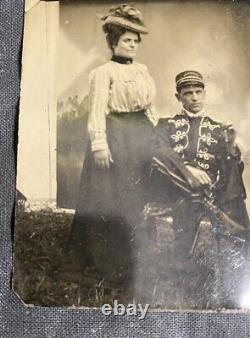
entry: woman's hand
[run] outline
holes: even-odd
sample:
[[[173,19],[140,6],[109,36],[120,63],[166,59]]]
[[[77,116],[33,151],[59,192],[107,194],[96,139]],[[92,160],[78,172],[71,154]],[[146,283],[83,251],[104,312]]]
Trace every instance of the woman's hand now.
[[[110,163],[114,163],[113,162],[112,156],[109,149],[105,150],[98,150],[93,153],[94,159],[95,164],[101,169],[105,169],[105,170],[110,168]]]
[[[194,177],[195,178],[195,182],[193,182],[195,186],[200,187],[202,185],[211,185],[212,182],[210,178],[206,172],[202,170],[192,166],[188,165],[186,165],[186,167],[191,173]]]

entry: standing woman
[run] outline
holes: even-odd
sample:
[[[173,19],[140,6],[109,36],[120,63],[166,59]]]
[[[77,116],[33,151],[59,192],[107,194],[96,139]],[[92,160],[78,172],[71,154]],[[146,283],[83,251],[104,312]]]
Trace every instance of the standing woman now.
[[[124,4],[110,10],[108,15],[101,19],[104,20],[103,29],[112,55],[111,60],[95,69],[90,73],[88,130],[90,141],[89,148],[84,162],[76,211],[72,229],[72,241],[74,237],[88,261],[92,255],[91,263],[95,265],[95,239],[108,237],[108,246],[115,256],[120,254],[115,250],[120,248],[125,256],[132,239],[133,228],[139,223],[139,215],[146,198],[147,191],[145,178],[148,176],[150,159],[149,144],[154,125],[157,121],[157,116],[152,104],[155,94],[155,87],[153,79],[149,74],[146,66],[134,61],[138,47],[141,41],[141,34],[147,34],[148,30],[143,23],[140,11],[129,5]]]

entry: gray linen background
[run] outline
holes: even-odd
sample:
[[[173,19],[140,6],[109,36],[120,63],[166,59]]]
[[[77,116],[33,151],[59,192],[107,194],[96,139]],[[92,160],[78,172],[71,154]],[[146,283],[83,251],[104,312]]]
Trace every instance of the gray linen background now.
[[[142,338],[147,337],[194,338],[198,337],[213,338],[228,337],[233,338],[250,337],[250,325],[249,315],[241,313],[237,314],[209,313],[171,313],[165,312],[148,314],[145,320],[140,321],[135,317],[116,317],[110,316],[104,317],[99,310],[91,309],[84,310],[80,309],[25,307],[10,289],[11,275],[11,220],[12,216],[15,184],[15,132],[17,120],[17,110],[19,99],[20,71],[20,54],[22,42],[23,16],[23,4],[21,0],[0,0],[0,135],[1,158],[0,167],[0,176],[1,180],[0,201],[1,205],[0,220],[1,227],[0,234],[0,338],[9,337],[13,338],[30,337],[34,338],[67,337],[86,337],[90,338],[105,337],[135,337]]]

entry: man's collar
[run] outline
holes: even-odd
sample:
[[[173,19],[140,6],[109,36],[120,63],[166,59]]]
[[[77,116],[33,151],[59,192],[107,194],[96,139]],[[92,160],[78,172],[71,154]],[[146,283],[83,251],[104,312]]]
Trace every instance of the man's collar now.
[[[193,113],[183,108],[182,109],[180,114],[183,115],[193,118],[198,117],[203,117],[205,116],[205,112],[203,108],[199,113]]]

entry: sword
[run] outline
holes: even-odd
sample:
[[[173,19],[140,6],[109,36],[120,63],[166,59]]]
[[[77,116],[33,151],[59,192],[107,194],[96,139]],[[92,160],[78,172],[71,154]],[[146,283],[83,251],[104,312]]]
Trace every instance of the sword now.
[[[199,202],[204,205],[206,209],[208,209],[211,213],[220,223],[225,224],[230,232],[234,233],[240,231],[245,230],[244,226],[233,220],[226,214],[217,206],[215,206],[213,193],[208,189],[201,190],[196,192],[194,192],[189,182],[177,172],[176,167],[174,171],[168,164],[164,163],[159,159],[157,157],[153,157],[152,162],[152,170],[156,169],[156,170],[165,175],[178,187],[197,202]]]

